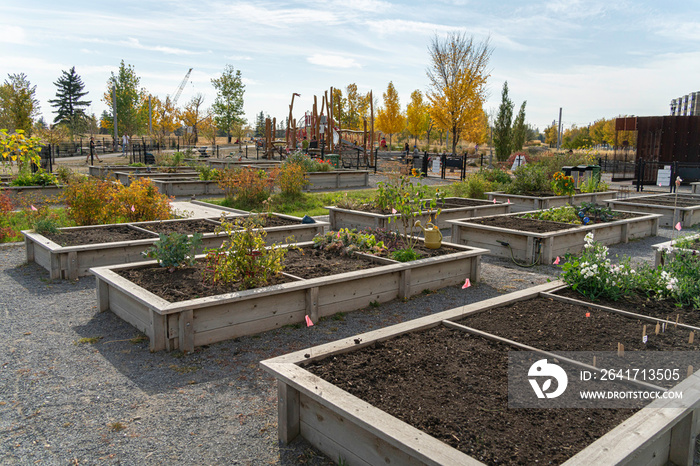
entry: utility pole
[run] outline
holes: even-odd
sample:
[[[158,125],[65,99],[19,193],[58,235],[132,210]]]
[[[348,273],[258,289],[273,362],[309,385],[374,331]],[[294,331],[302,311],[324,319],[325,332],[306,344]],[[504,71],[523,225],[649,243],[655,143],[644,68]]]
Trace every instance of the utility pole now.
[[[152,106],[151,97],[150,94],[148,99],[149,119],[149,134],[152,134]]]
[[[557,150],[559,150],[561,146],[562,138],[562,109],[560,106],[559,117],[558,129],[557,144]]]
[[[116,89],[116,85],[113,85],[112,91],[113,93],[113,115],[114,137],[114,151],[117,151],[118,138],[117,115],[117,106]]]

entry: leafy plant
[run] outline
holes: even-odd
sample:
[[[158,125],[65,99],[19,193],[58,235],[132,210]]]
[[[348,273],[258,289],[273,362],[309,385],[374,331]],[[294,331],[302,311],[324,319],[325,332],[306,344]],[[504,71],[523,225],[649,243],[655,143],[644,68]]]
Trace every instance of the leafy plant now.
[[[354,229],[341,229],[338,231],[329,231],[322,235],[318,235],[313,238],[314,248],[330,251],[336,251],[343,255],[351,255],[355,252],[365,252],[375,254],[380,254],[386,250],[383,242],[377,240],[373,234],[360,232]]]
[[[568,205],[566,206],[552,208],[524,214],[522,214],[522,218],[552,221],[557,222],[575,224],[582,224],[581,219],[579,216],[579,211],[573,207]]]
[[[545,169],[537,164],[525,164],[517,168],[514,172],[514,177],[511,183],[505,187],[505,192],[512,194],[522,194],[524,195],[536,193],[546,192],[550,189],[550,185]]]
[[[673,243],[673,248],[686,249],[700,249],[700,237],[694,234],[695,235],[681,237],[676,239]]]
[[[217,179],[219,174],[218,170],[214,169],[207,165],[196,165],[196,169],[199,174],[199,180],[204,181],[213,181]]]
[[[35,232],[43,235],[46,234],[55,234],[59,232],[58,228],[58,224],[56,220],[48,217],[44,217],[36,221],[34,228]]]
[[[551,183],[552,190],[556,196],[572,196],[576,193],[575,184],[573,177],[567,176],[563,173],[559,171],[553,175],[553,179]]]
[[[258,205],[265,199],[269,197],[273,190],[276,172],[269,173],[264,170],[245,168],[234,168],[221,171],[220,175],[218,179],[218,184],[224,192],[226,199],[230,202],[236,201],[238,205],[245,207],[254,207]]]
[[[280,189],[282,195],[291,198],[299,198],[302,194],[303,188],[309,184],[309,182],[305,175],[303,165],[287,163],[282,165],[276,180],[277,185]]]
[[[399,249],[392,252],[391,255],[392,259],[396,260],[400,262],[408,262],[416,260],[420,258],[420,256],[414,249],[410,248],[405,248],[403,249]]]
[[[582,193],[589,193],[602,192],[607,191],[609,188],[608,184],[600,179],[599,173],[596,177],[592,175],[587,177],[584,182],[581,183],[579,187]]]
[[[61,198],[64,203],[68,206],[68,217],[78,225],[89,225],[109,223],[112,215],[108,206],[110,205],[117,189],[117,185],[110,182],[93,178],[76,178],[64,188]]]
[[[228,236],[221,248],[207,251],[204,279],[214,284],[239,282],[242,290],[266,286],[273,277],[278,275],[283,269],[283,262],[289,248],[273,245],[268,247],[265,240],[267,233],[253,216],[242,219],[238,218],[233,222],[223,220],[221,228]]]
[[[21,172],[28,170],[31,164],[39,165],[41,160],[40,151],[43,144],[37,137],[27,137],[23,130],[17,130],[14,134],[9,134],[7,129],[0,129],[0,160],[4,170],[6,170],[16,164]]]
[[[27,171],[21,172],[10,182],[10,186],[49,186],[58,184],[58,180],[56,176],[43,170],[40,170],[34,173],[31,173]]]
[[[476,199],[486,199],[487,197],[485,193],[491,190],[492,188],[491,182],[487,180],[485,176],[481,173],[475,173],[470,175],[462,182],[455,183],[453,186],[454,193],[458,196]]]
[[[168,234],[159,233],[159,239],[148,249],[142,253],[144,257],[156,259],[161,267],[167,267],[172,272],[179,267],[193,264],[195,260],[195,256],[198,249],[202,243],[202,233],[194,233],[191,238],[185,234],[175,232]]]
[[[577,208],[579,218],[581,219],[581,223],[587,224],[589,221],[593,221],[597,223],[604,222],[608,222],[613,220],[619,215],[609,207],[596,205],[595,203],[582,203],[580,207]]]

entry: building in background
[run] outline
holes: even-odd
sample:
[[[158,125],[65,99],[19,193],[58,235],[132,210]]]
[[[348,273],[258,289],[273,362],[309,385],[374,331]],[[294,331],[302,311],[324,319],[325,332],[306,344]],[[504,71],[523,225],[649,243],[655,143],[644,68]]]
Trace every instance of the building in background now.
[[[694,92],[687,95],[672,100],[670,105],[671,107],[671,116],[696,116],[700,115],[700,92]]]

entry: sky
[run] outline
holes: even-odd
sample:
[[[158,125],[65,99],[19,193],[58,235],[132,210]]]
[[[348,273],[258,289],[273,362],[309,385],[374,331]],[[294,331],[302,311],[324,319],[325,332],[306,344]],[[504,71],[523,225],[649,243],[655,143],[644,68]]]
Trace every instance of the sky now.
[[[48,100],[55,98],[57,78],[74,66],[84,83],[92,104],[88,111],[99,116],[107,107],[103,100],[110,74],[116,73],[122,60],[133,67],[147,93],[161,97],[174,94],[189,68],[194,68],[177,104],[181,107],[197,93],[204,95],[204,107],[210,107],[217,95],[210,79],[219,77],[228,63],[240,71],[245,85],[244,110],[250,124],[261,111],[280,120],[287,116],[292,93],[302,94],[294,102],[294,118],[300,118],[331,87],[344,88],[354,82],[362,93],[372,90],[380,107],[389,82],[394,82],[404,110],[414,90],[428,91],[429,43],[452,32],[464,33],[479,42],[488,40],[491,47],[486,112],[496,115],[505,81],[516,112],[526,100],[526,121],[541,131],[558,118],[561,106],[563,127],[585,126],[599,119],[626,115],[649,116],[670,114],[670,100],[700,89],[700,2],[688,0],[661,1],[536,0],[528,2],[471,0],[395,1],[386,0],[202,1],[120,1],[116,2],[3,0],[0,12],[0,82],[10,74],[24,73],[35,88],[45,121],[52,122],[55,116]]]

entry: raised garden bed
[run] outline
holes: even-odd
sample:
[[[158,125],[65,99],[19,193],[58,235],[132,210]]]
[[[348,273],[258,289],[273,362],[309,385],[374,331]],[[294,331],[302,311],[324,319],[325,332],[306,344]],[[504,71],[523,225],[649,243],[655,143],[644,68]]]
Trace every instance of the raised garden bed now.
[[[385,213],[355,210],[332,206],[327,208],[329,212],[329,220],[332,230],[338,230],[342,228],[358,229],[377,228],[392,230],[399,230],[401,223],[397,216],[389,212]],[[510,212],[511,205],[504,203],[495,203],[483,200],[463,198],[445,198],[442,206],[442,210],[436,222],[433,218],[433,223],[442,229],[449,227],[448,220],[459,219],[480,216],[502,214]],[[416,218],[424,225],[431,220],[431,212],[425,211],[421,216]]]
[[[193,233],[202,231],[202,220],[184,220],[167,220],[160,222],[142,222],[129,224],[107,225],[63,228],[59,230],[67,236],[76,237],[77,241],[64,246],[57,243],[63,235],[54,237],[54,241],[40,234],[30,231],[23,231],[28,262],[35,262],[49,271],[51,279],[74,279],[80,276],[89,275],[89,268],[143,261],[142,252],[149,248],[158,238],[158,232],[168,233],[173,231]],[[274,226],[266,227],[268,244],[283,242],[288,236],[299,242],[310,241],[317,233],[322,233],[327,222],[318,222],[311,224],[302,224],[300,218],[275,213],[271,221]],[[215,233],[218,222],[214,220],[205,220],[210,226],[209,231],[203,233],[202,244],[200,252],[207,248],[218,248],[226,238],[225,233]],[[121,239],[116,235],[104,232],[114,228],[124,229],[135,234],[141,234],[140,239]],[[89,243],[80,240],[93,233],[102,239]],[[246,211],[229,214],[235,216],[247,215]],[[190,225],[192,231],[187,231]]]
[[[617,191],[603,191],[605,192],[587,193],[581,193],[571,196],[559,196],[549,195],[537,196],[508,194],[501,192],[487,192],[489,200],[505,203],[509,201],[512,205],[511,212],[519,212],[537,210],[542,210],[551,208],[584,203],[595,203],[602,204],[604,200],[615,199],[617,195]]]
[[[664,226],[673,226],[679,221],[683,227],[687,228],[700,223],[700,195],[678,194],[677,199],[675,194],[657,194],[655,195],[641,196],[628,198],[623,200],[610,200],[606,201],[610,207],[620,210],[622,209],[630,211],[659,214],[663,215],[659,223]]]
[[[657,244],[653,246],[655,253],[655,266],[657,267],[664,264],[666,260],[673,260],[676,254],[680,252],[694,253],[700,256],[700,234],[685,236],[682,239],[695,239],[695,244],[692,244],[693,248],[679,248],[675,246],[676,240],[669,241]]]
[[[328,190],[350,188],[365,188],[369,186],[369,171],[365,170],[336,170],[338,171],[320,172],[307,172],[306,176],[310,184],[305,187],[306,191]]]
[[[44,200],[57,200],[62,194],[64,189],[64,185],[54,185],[50,186],[0,186],[0,191],[7,195],[13,201],[22,199],[37,202]]]
[[[182,173],[193,172],[192,168],[188,166],[174,167],[148,166],[149,167],[136,167],[125,165],[92,165],[88,166],[88,174],[102,179],[109,177],[115,177],[116,172],[128,173],[141,172],[146,173],[149,169],[155,173]]]
[[[657,235],[660,215],[656,214],[640,214],[619,212],[630,217],[599,224],[577,225],[540,220],[519,218],[524,213],[516,213],[490,217],[482,217],[460,220],[454,220],[447,222],[452,226],[451,241],[460,244],[489,249],[491,254],[499,257],[510,258],[530,264],[536,261],[542,264],[551,264],[557,256],[564,256],[567,252],[575,254],[583,249],[585,235],[590,232],[594,233],[595,240],[604,245],[608,245],[627,242],[631,239]]]
[[[547,343],[549,333],[536,327],[544,322],[532,313],[540,313],[542,298],[552,307],[581,306],[569,328],[577,329],[579,317],[589,312],[603,323],[597,331],[613,330],[619,318],[638,326],[643,317],[628,318],[597,310],[584,303],[570,304],[563,298],[548,293],[562,285],[559,281],[432,315],[419,319],[264,361],[261,366],[278,379],[278,426],[280,439],[287,443],[300,435],[332,458],[351,464],[556,464],[579,465],[648,464],[692,464],[700,398],[700,376],[693,374],[674,388],[683,392],[682,402],[659,399],[635,413],[633,409],[509,409],[506,372],[509,351],[538,351],[546,358],[557,357],[561,347],[556,344],[549,345],[557,354],[527,347],[520,342],[501,340],[490,334],[453,323],[462,319],[479,319],[478,324],[489,325],[490,319],[483,312],[503,313],[504,322],[495,329],[513,337],[539,335],[537,342]],[[592,348],[586,332],[575,337],[579,348]],[[511,320],[517,316],[533,328],[532,332],[521,331]],[[558,330],[559,318],[557,314],[545,323]],[[619,335],[611,334],[609,339],[614,351]],[[529,306],[520,316],[511,306]],[[566,344],[568,333],[563,331],[559,341]],[[640,328],[628,337],[638,338]],[[668,343],[675,350],[685,349]]]
[[[693,195],[694,194],[700,194],[700,182],[693,182],[695,183],[691,183],[691,187]]]
[[[239,161],[238,158],[228,158],[224,159],[208,159],[207,164],[212,168],[218,169],[235,168],[239,167],[243,168],[245,167],[265,169],[272,169],[280,166],[282,162],[278,161],[260,159],[248,158],[249,159],[244,158]]]
[[[143,170],[137,172],[133,171],[127,172],[117,171],[112,174],[123,186],[129,186],[132,179],[141,178],[149,178],[153,180],[164,180],[175,179],[179,180],[186,179],[199,180],[199,173],[191,170],[190,171],[170,172],[163,172],[153,171],[147,172]]]
[[[218,182],[210,180],[204,181],[194,177],[190,179],[172,179],[154,178],[153,183],[158,189],[160,193],[170,196],[187,196],[210,195],[218,195],[223,194],[223,190],[219,186]]]
[[[121,274],[130,269],[152,265],[154,261],[138,264],[94,268],[90,271],[97,277],[97,295],[100,311],[109,309],[150,337],[150,350],[181,350],[192,351],[194,347],[278,328],[284,325],[304,322],[307,315],[313,320],[339,312],[354,311],[375,302],[381,303],[398,298],[407,298],[428,289],[436,289],[463,283],[467,277],[474,282],[479,280],[480,256],[487,251],[457,245],[445,244],[456,249],[455,253],[404,263],[368,256],[371,260],[383,265],[367,269],[306,279],[289,275],[291,281],[261,288],[175,302],[167,301],[125,279]],[[310,242],[299,246],[308,247]]]

